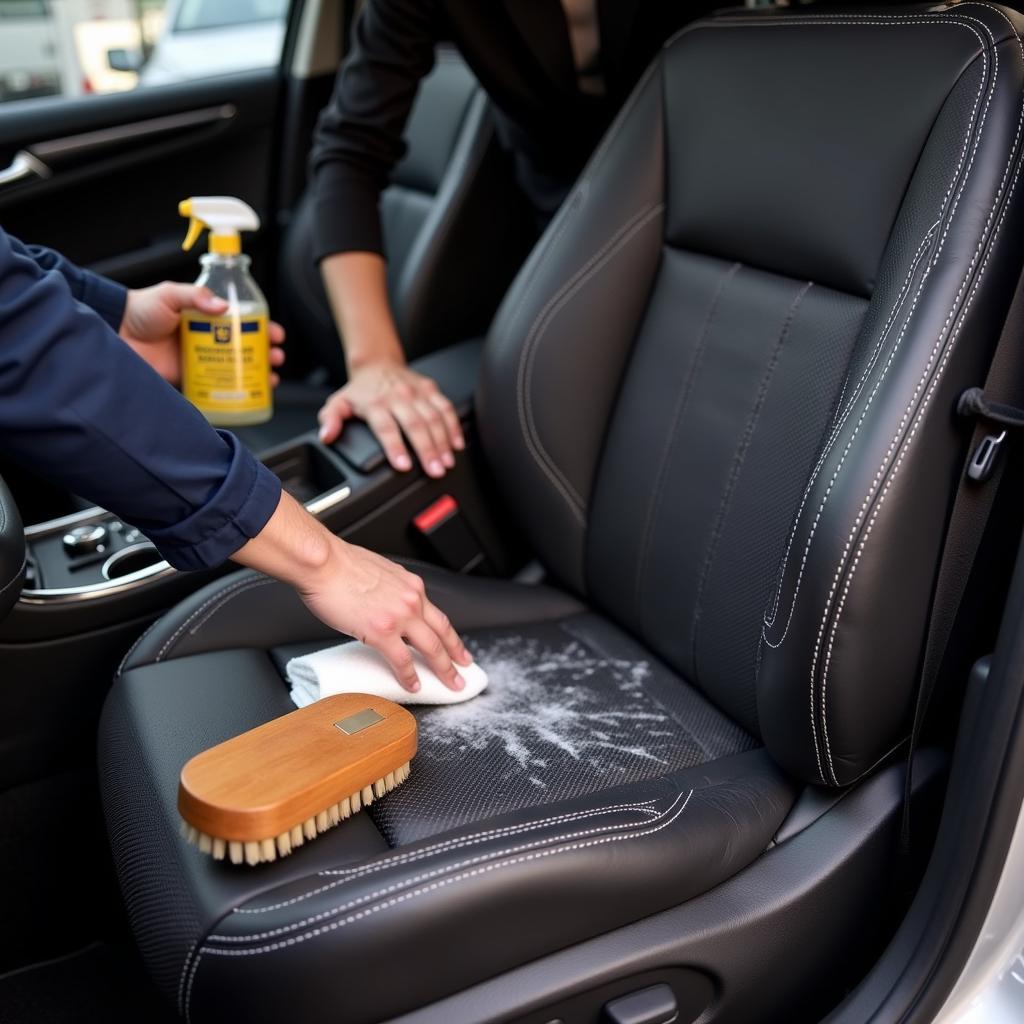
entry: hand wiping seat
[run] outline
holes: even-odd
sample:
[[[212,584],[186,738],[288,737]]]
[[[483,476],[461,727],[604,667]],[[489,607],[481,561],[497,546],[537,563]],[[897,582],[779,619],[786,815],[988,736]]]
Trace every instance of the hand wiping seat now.
[[[455,691],[446,686],[427,665],[419,653],[410,649],[421,686],[417,692],[410,692],[399,684],[386,660],[374,649],[360,642],[352,641],[292,659],[286,664],[286,675],[291,687],[291,698],[298,707],[304,707],[323,697],[341,693],[363,693],[375,695],[402,704],[452,704],[466,701],[476,696],[487,687],[487,673],[475,662],[468,666],[455,666],[466,684],[462,690]]]

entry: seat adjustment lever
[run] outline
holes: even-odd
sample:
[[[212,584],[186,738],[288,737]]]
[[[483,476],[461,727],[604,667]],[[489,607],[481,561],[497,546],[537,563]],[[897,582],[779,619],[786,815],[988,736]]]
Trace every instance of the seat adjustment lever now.
[[[615,999],[605,1004],[601,1020],[602,1024],[669,1024],[677,1020],[679,1011],[675,995],[668,984],[657,984]]]

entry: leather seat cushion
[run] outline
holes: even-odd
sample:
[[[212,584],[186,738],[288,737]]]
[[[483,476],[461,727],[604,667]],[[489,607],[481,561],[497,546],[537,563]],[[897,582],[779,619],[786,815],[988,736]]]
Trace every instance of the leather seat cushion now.
[[[289,1000],[308,1001],[309,1020],[328,1019],[314,997],[331,975],[320,959],[341,956],[354,975],[383,980],[384,965],[443,946],[444,969],[417,971],[416,985],[387,995],[387,1016],[478,978],[673,905],[716,885],[764,851],[793,801],[793,788],[751,737],[620,630],[556,590],[424,572],[429,587],[492,675],[488,692],[466,705],[419,710],[420,746],[410,779],[386,799],[280,861],[253,869],[216,863],[181,840],[176,805],[178,772],[192,754],[292,709],[282,670],[288,657],[331,641],[281,586],[246,573],[217,583],[166,617],[135,649],[105,708],[100,739],[102,785],[113,851],[134,930],[153,976],[184,1013],[201,990],[202,1020],[228,1012],[236,984],[262,988],[266,962],[287,959]],[[346,1020],[373,1020],[384,1014],[380,986],[372,992],[346,992]],[[508,940],[482,951],[478,946],[497,914]],[[269,639],[274,648],[228,647],[243,620],[251,643]],[[523,621],[534,595],[539,621]],[[463,967],[452,967],[457,947],[468,955]],[[283,990],[267,980],[266,1000]],[[466,631],[460,609],[475,623]],[[542,613],[562,610],[552,622]]]

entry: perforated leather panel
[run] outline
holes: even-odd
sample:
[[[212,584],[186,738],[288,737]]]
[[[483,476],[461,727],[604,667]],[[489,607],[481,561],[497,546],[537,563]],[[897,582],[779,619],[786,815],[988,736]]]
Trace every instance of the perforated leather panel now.
[[[565,800],[628,783],[650,779],[755,747],[755,741],[615,627],[593,615],[584,615],[522,628],[478,632],[467,637],[470,648],[491,679],[487,691],[467,704],[418,711],[419,747],[410,779],[370,811],[390,845],[404,845],[449,829],[511,811]]]

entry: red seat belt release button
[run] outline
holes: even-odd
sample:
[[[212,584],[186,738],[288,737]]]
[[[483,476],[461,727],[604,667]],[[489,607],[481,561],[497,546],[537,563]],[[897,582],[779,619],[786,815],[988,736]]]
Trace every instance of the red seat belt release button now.
[[[443,565],[458,572],[468,573],[484,565],[485,557],[479,543],[462,515],[457,500],[446,493],[434,501],[413,518],[412,523],[415,530],[426,542]]]
[[[446,494],[439,498],[413,518],[413,523],[417,530],[424,534],[428,534],[432,532],[453,516],[460,514],[458,504],[452,496]]]

